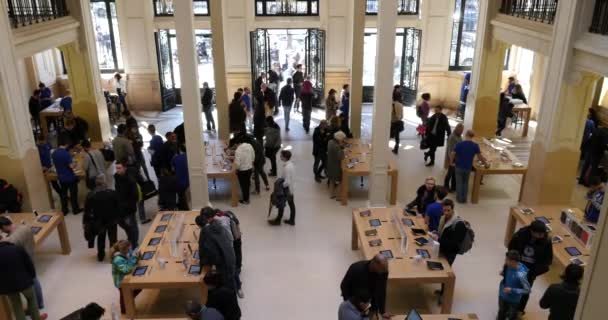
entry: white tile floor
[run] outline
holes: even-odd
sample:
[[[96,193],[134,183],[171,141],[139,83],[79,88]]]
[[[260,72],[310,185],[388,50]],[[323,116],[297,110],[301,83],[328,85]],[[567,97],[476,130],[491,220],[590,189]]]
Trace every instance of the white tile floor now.
[[[297,173],[297,226],[270,227],[266,222],[269,192],[253,196],[251,205],[233,210],[240,216],[244,233],[244,267],[242,275],[246,298],[240,301],[244,319],[335,319],[340,297],[339,284],[349,264],[361,258],[359,253],[350,250],[351,208],[365,206],[368,183],[361,190],[358,178],[351,181],[352,192],[348,207],[344,207],[329,198],[325,185],[315,183],[312,174],[311,142],[292,124],[291,139],[284,139],[293,149]],[[505,225],[509,206],[516,203],[520,179],[509,176],[488,176],[484,181],[478,205],[459,205],[456,211],[472,223],[477,235],[473,250],[468,254],[457,258],[454,267],[457,281],[453,311],[457,313],[477,313],[481,319],[494,319],[497,306],[498,275],[505,251],[503,244]],[[118,300],[118,292],[113,288],[109,263],[97,263],[94,249],[87,249],[82,230],[80,216],[69,215],[67,219],[73,252],[68,256],[60,256],[57,236],[51,236],[37,253],[36,264],[43,287],[49,319],[57,319],[92,300],[106,306]],[[401,204],[408,202],[426,176],[432,175],[442,180],[444,174],[441,167],[425,168],[415,135],[403,135],[401,153],[396,158],[400,168],[398,200]],[[437,306],[431,292],[438,287],[388,288],[388,311],[400,315],[412,307],[437,312]],[[164,315],[180,313],[183,301],[191,297],[189,292],[162,292],[155,305],[144,308]],[[557,281],[558,272],[556,268],[535,282],[526,319],[546,319],[547,314],[538,308],[538,299],[550,282]],[[215,207],[228,208],[228,192],[225,185],[218,181],[218,190],[210,194]],[[179,118],[163,116],[163,120],[145,119],[157,123],[161,134],[180,123]],[[148,202],[148,214],[155,212],[153,200]],[[444,150],[439,148],[437,163],[442,163]]]

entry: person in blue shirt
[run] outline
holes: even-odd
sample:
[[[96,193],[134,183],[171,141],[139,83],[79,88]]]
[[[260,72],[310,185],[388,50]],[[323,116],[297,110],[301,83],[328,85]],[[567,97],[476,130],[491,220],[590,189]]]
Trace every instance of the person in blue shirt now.
[[[440,221],[443,214],[443,207],[442,203],[444,199],[445,199],[447,195],[447,190],[443,187],[437,187],[435,194],[435,201],[427,206],[426,211],[422,214],[424,215],[426,224],[428,225],[429,231],[437,231],[439,227]]]
[[[46,141],[42,136],[37,143],[37,147],[42,168],[44,172],[46,172],[51,169],[53,165],[52,163],[51,154],[52,148],[51,144]],[[61,194],[61,190],[58,181],[51,181],[51,185],[57,194]]]
[[[459,118],[464,119],[465,112],[467,99],[469,91],[471,74],[470,72],[466,72],[464,77],[462,85],[461,84],[460,99],[459,105],[458,116]]]
[[[52,154],[52,158],[57,174],[60,190],[61,208],[64,215],[69,214],[68,205],[68,192],[71,203],[72,211],[75,215],[80,213],[83,210],[79,207],[78,198],[78,178],[74,172],[74,165],[72,157],[67,149],[67,145],[66,138],[62,136],[59,136],[58,143],[58,147]]]
[[[341,98],[341,103],[340,107],[341,115],[343,115],[345,120],[348,122],[349,117],[350,105],[350,100],[349,85],[344,83]]]
[[[178,197],[178,209],[184,211],[189,210],[188,202],[186,196],[187,189],[189,188],[189,180],[188,165],[187,160],[186,147],[180,144],[180,153],[174,156],[171,162],[171,164],[174,170],[176,178],[176,186]]]
[[[518,312],[519,314],[518,306],[523,295],[530,293],[530,286],[527,278],[528,268],[520,262],[520,255],[515,249],[507,252],[504,266],[501,275],[503,278],[499,286],[499,308],[496,320],[510,320],[519,319]]]
[[[605,192],[605,188],[604,184],[598,176],[592,176],[589,180],[590,189],[587,193],[586,197],[587,203],[585,210],[585,219],[590,222],[594,223],[598,223],[600,213],[604,199]]]
[[[591,108],[589,108],[589,110],[585,124],[584,131],[581,143],[581,148],[580,146],[581,154],[580,159],[583,160],[584,156],[587,152],[588,148],[588,141],[597,125],[596,118],[597,118],[595,110]]]
[[[53,104],[52,96],[52,92],[50,88],[46,87],[45,83],[40,82],[38,86],[40,91],[40,99],[39,97],[41,109],[42,111]]]
[[[65,96],[61,98],[60,103],[60,105],[64,112],[72,112],[72,105],[73,101],[69,90],[67,90]]]
[[[485,165],[488,163],[481,153],[479,145],[473,141],[475,135],[472,130],[468,130],[465,135],[465,140],[456,144],[451,154],[451,163],[455,165],[456,184],[457,202],[466,204],[467,200],[469,178],[473,167],[473,162],[476,156]]]
[[[162,148],[164,143],[163,139],[160,135],[156,134],[156,129],[154,125],[150,124],[147,129],[151,137],[149,144],[148,151],[151,155],[151,159],[150,163],[154,170],[157,177],[160,177],[160,166],[153,161],[155,153],[158,156]]]

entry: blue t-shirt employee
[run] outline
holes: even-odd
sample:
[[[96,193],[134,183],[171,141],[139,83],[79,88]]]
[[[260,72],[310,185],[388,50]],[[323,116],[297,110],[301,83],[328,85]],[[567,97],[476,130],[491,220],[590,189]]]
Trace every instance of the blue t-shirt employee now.
[[[52,93],[51,89],[47,87],[44,83],[40,82],[38,86],[40,91],[40,100],[41,110],[45,109],[53,104],[52,97]]]
[[[466,203],[467,199],[469,177],[473,167],[473,162],[476,156],[485,166],[488,163],[481,153],[479,145],[473,141],[475,135],[472,130],[468,130],[465,135],[465,140],[456,144],[456,145],[451,155],[451,162],[455,164],[456,185],[457,201],[460,203]]]
[[[69,213],[68,206],[68,194],[71,201],[72,211],[75,215],[82,211],[79,206],[78,197],[78,178],[74,171],[74,163],[71,155],[67,148],[67,142],[65,137],[59,136],[58,147],[52,154],[52,160],[55,167],[60,187],[60,195],[62,212],[66,215]]]
[[[589,178],[590,189],[586,196],[587,201],[587,205],[585,209],[585,219],[590,222],[594,223],[598,222],[601,209],[604,199],[605,192],[604,188],[604,184],[598,176],[593,176]]]

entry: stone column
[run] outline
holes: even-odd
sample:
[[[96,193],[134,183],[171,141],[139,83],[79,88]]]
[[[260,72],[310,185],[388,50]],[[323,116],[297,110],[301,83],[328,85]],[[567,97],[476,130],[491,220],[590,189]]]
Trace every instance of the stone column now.
[[[74,114],[81,117],[87,121],[89,125],[89,136],[92,141],[109,141],[111,138],[111,130],[107,106],[100,83],[101,78],[96,64],[96,60],[95,56],[91,57],[87,52],[95,54],[95,49],[87,50],[75,42],[59,47],[62,52],[68,73],[69,88],[73,99],[73,110]]]
[[[370,206],[374,207],[379,206],[387,206],[388,188],[388,171],[390,154],[388,150],[389,132],[388,128],[390,124],[392,109],[388,107],[392,104],[393,74],[393,67],[392,63],[386,63],[393,61],[395,56],[395,33],[397,18],[397,14],[393,1],[379,1],[377,46],[376,55],[376,66],[374,100],[372,124],[372,151],[370,165],[371,172],[370,177],[370,185],[369,192]],[[362,114],[359,109],[359,116]]]
[[[211,0],[209,5],[210,7],[210,12],[212,39],[212,47],[215,87],[216,105],[218,121],[219,139],[228,139],[230,134],[229,125],[228,107],[230,99],[228,95],[226,72],[226,65],[224,39],[223,14],[223,0]]]
[[[544,84],[546,72],[546,64],[547,60],[545,56],[539,53],[535,52],[534,57],[532,70],[533,70],[531,82],[529,101],[528,105],[531,107],[531,117],[536,119],[541,106],[543,83]]]
[[[351,69],[350,92],[350,128],[355,138],[361,137],[362,107],[362,94],[363,86],[362,82],[363,72],[364,47],[365,14],[366,0],[354,0],[353,3],[354,11],[352,31],[352,62]]]
[[[495,16],[498,11],[499,2],[495,1],[481,1],[480,3],[476,45],[475,50],[475,59],[471,75],[471,88],[468,96],[464,124],[467,129],[473,129],[479,137],[490,137],[495,135],[497,124],[497,118],[500,89],[506,49],[506,44],[493,38],[490,33],[491,27],[491,19]]]
[[[186,138],[186,142],[192,209],[197,210],[209,204],[206,154],[203,145],[203,137],[200,89],[199,91],[198,65],[195,45],[194,20],[192,1],[174,1],[175,24],[180,73],[182,86],[181,90]]]
[[[569,204],[575,184],[580,154],[579,150],[585,123],[586,111],[591,105],[594,98],[595,85],[600,76],[587,72],[580,72],[570,68],[573,49],[573,43],[577,33],[578,19],[575,13],[583,2],[577,1],[560,1],[554,25],[553,38],[547,61],[547,70],[544,83],[540,110],[538,117],[539,121],[534,142],[532,146],[528,168],[528,172],[523,189],[522,201],[529,205]]]

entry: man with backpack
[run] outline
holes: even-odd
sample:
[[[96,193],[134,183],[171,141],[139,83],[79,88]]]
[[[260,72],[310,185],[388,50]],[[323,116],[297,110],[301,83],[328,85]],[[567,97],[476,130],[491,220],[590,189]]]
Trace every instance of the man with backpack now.
[[[85,203],[83,222],[84,232],[89,248],[93,248],[95,239],[97,237],[97,258],[99,262],[103,261],[105,257],[105,251],[106,235],[108,236],[110,247],[117,242],[117,222],[118,218],[117,214],[120,210],[118,193],[114,190],[108,189],[104,177],[97,177],[96,181],[96,188],[88,194]]]

